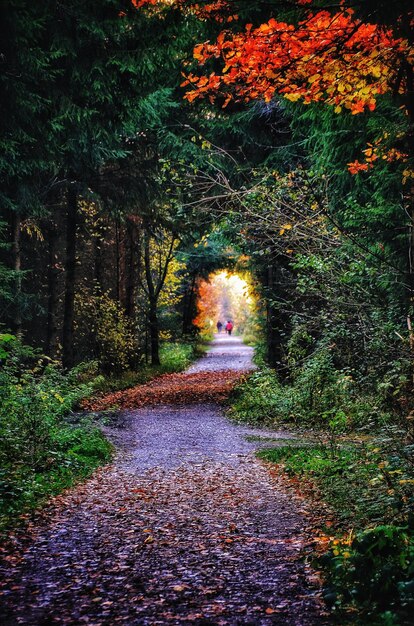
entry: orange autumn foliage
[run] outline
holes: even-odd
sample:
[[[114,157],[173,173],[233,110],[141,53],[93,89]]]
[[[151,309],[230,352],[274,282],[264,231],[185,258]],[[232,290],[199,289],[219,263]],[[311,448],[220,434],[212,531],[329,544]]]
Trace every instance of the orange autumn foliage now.
[[[297,26],[272,19],[256,28],[249,24],[242,33],[221,32],[214,43],[207,42],[196,45],[194,49],[194,58],[202,65],[211,59],[221,60],[221,71],[199,76],[190,73],[182,85],[190,88],[185,97],[190,101],[207,96],[213,102],[219,94],[224,100],[224,107],[232,100],[245,101],[261,98],[268,102],[278,93],[293,101],[302,99],[304,103],[323,102],[334,106],[338,114],[344,107],[354,114],[375,109],[377,96],[389,92],[397,87],[398,91],[405,92],[406,86],[398,73],[403,63],[411,67],[414,63],[414,47],[405,39],[395,36],[391,30],[376,24],[364,23],[354,17],[353,9],[342,9],[333,14],[324,10],[309,15]]]
[[[229,29],[223,30],[214,42],[197,43],[192,54],[201,67],[209,63],[212,67],[199,74],[189,73],[181,85],[188,88],[184,97],[189,101],[206,98],[225,107],[232,101],[246,102],[256,99],[263,99],[268,102],[276,95],[281,95],[292,101],[300,100],[304,103],[321,102],[333,106],[336,114],[348,109],[353,115],[376,109],[377,97],[387,93],[400,94],[408,115],[414,120],[414,103],[411,95],[414,78],[414,13],[411,9],[394,21],[396,32],[383,24],[366,23],[356,17],[354,10],[346,7],[343,0],[335,10],[322,10],[311,0],[296,0],[297,7],[303,7],[303,19],[296,24],[271,19],[255,28],[249,23],[242,32],[234,32]],[[188,0],[131,0],[138,7],[158,7],[175,6],[202,19],[213,19],[221,23],[233,21],[236,2],[220,0],[202,5]],[[408,162],[411,157],[395,148],[385,150],[368,145],[361,159],[348,164],[350,174],[369,171],[377,160]],[[404,179],[410,178],[412,170],[408,169]]]
[[[197,315],[193,322],[193,324],[201,330],[208,328],[208,320],[211,320],[214,325],[220,316],[220,295],[214,284],[207,280],[200,280],[198,284]]]
[[[364,171],[366,172],[373,168],[376,161],[380,160],[385,161],[388,163],[399,162],[406,163],[409,159],[409,154],[393,147],[385,147],[384,144],[388,138],[388,133],[384,133],[376,139],[374,143],[368,143],[366,149],[362,150],[364,161],[355,160],[354,162],[348,163],[348,171],[354,175]],[[407,177],[405,172],[404,176]]]
[[[370,167],[368,163],[362,163],[357,160],[353,161],[355,162],[348,163],[348,171],[352,174],[354,175],[359,173],[362,171],[368,171]]]

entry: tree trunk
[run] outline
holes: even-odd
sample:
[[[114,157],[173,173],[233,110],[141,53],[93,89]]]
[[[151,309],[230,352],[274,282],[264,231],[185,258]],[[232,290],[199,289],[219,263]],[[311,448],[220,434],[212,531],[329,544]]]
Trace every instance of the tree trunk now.
[[[12,243],[13,265],[13,269],[15,273],[15,310],[14,331],[18,337],[22,337],[22,287],[21,264],[21,219],[19,214],[16,211],[13,215],[12,224]]]
[[[414,385],[414,335],[412,325],[412,318],[414,306],[414,185],[409,178],[407,185],[406,197],[407,199],[407,213],[410,217],[409,232],[408,250],[407,305],[408,314],[407,315],[407,324],[408,328],[412,362],[411,367],[411,378]],[[414,154],[414,67],[407,65],[406,69],[407,91],[407,102],[406,104],[410,122],[408,141],[408,151],[411,158]]]
[[[94,239],[94,280],[97,287],[99,291],[103,291],[103,256],[102,249],[104,245],[104,232],[102,224],[98,223],[97,226],[97,234]]]
[[[183,306],[182,327],[182,334],[184,337],[187,333],[187,315],[188,305],[189,291],[186,287],[184,291],[183,302]]]
[[[64,310],[62,337],[62,363],[65,368],[69,368],[73,366],[74,362],[73,337],[74,323],[74,308],[75,290],[76,268],[76,241],[77,219],[77,192],[73,185],[69,185],[67,192],[67,212],[66,235],[66,257],[65,268],[66,272],[65,281]]]
[[[149,233],[145,231],[144,236],[144,261],[146,281],[148,290],[148,300],[149,304],[148,317],[148,327],[150,339],[151,355],[151,361],[152,365],[160,365],[159,350],[159,328],[157,311],[158,297],[155,287],[152,275],[151,268],[150,243],[150,237]]]
[[[150,345],[151,349],[151,365],[160,365],[159,346],[159,327],[157,309],[157,299],[151,298],[149,305],[149,313],[148,317],[149,325]]]
[[[280,366],[282,357],[281,346],[280,319],[271,301],[275,286],[275,276],[274,278],[275,269],[270,263],[266,271],[265,282],[267,288],[266,307],[267,321],[266,325],[267,331],[267,355],[269,363],[271,366],[276,368]]]
[[[134,225],[128,220],[126,225],[125,264],[124,270],[125,282],[125,309],[126,315],[132,318],[134,316],[135,308],[135,277],[136,269],[134,231]]]
[[[196,274],[193,274],[189,288],[190,289],[186,289],[184,296],[183,311],[183,335],[186,335],[190,330],[194,297],[195,286],[196,280]]]
[[[409,299],[412,307],[412,301],[414,293],[414,193],[414,186],[410,178],[407,183],[408,188],[406,193],[408,204],[408,213],[410,217],[409,252],[409,286],[410,290]],[[410,125],[408,139],[409,155],[411,158],[414,154],[414,68],[407,65],[406,71],[407,89],[408,94],[406,103],[408,115],[410,120]]]
[[[121,291],[120,268],[120,227],[119,222],[117,217],[115,223],[115,243],[116,265],[116,287],[115,291],[116,295],[116,299],[118,303],[121,303]]]
[[[48,230],[48,274],[47,278],[48,284],[48,299],[47,322],[46,349],[46,354],[53,358],[56,354],[57,336],[57,321],[58,293],[58,278],[59,270],[57,266],[57,230],[53,218]]]

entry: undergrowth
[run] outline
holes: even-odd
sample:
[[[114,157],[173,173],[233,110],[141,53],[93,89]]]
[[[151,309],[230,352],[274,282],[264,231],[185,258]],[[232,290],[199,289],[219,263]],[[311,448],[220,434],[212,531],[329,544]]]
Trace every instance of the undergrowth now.
[[[282,463],[284,469],[289,475],[302,477],[311,481],[326,502],[335,510],[341,529],[351,528],[360,530],[369,525],[386,524],[408,525],[411,507],[412,479],[412,468],[406,457],[387,456],[376,440],[368,444],[353,444],[339,441],[334,447],[329,444],[284,445],[280,447],[262,450],[258,454],[259,458],[276,463]]]
[[[361,395],[351,377],[345,372],[323,367],[323,363],[316,363],[312,369],[307,369],[291,384],[282,384],[275,371],[265,366],[254,372],[234,390],[229,413],[232,418],[249,424],[270,426],[282,423],[289,423],[302,427],[316,426],[344,432],[355,428],[370,431],[391,421],[392,415],[385,403],[377,396],[367,394]]]
[[[333,609],[351,611],[356,607],[359,611],[353,621],[358,624],[373,624],[387,626],[412,623],[409,616],[414,607],[414,562],[413,469],[410,460],[410,449],[403,449],[403,455],[397,456],[377,440],[368,445],[348,445],[338,444],[334,450],[331,446],[318,445],[298,447],[283,446],[278,448],[262,450],[257,454],[260,458],[281,465],[288,474],[306,480],[333,510],[339,523],[337,535],[331,537],[329,550],[317,558],[315,565],[325,569],[326,582],[324,596],[326,601]]]
[[[90,367],[80,366],[65,375],[58,366],[43,359],[36,352],[14,339],[3,343],[2,362],[0,373],[0,530],[4,530],[24,513],[35,508],[50,496],[56,494],[77,481],[90,475],[97,466],[108,461],[111,455],[111,446],[102,434],[87,417],[80,419],[70,414],[81,399],[92,394],[95,380],[85,381],[90,378]]]
[[[236,389],[231,400],[229,415],[240,421],[261,426],[276,426],[283,423],[307,431],[312,441],[264,449],[258,453],[262,459],[278,464],[285,472],[307,484],[314,497],[321,498],[332,508],[336,519],[335,532],[320,525],[331,547],[315,563],[325,571],[325,600],[338,614],[342,623],[349,620],[358,625],[393,626],[411,624],[414,604],[414,435],[410,421],[402,417],[395,399],[398,394],[402,395],[404,380],[396,380],[391,367],[389,377],[384,377],[375,388],[363,385],[351,371],[336,369],[329,349],[322,348],[305,361],[283,383],[275,371],[263,365]]]
[[[95,392],[104,393],[108,393],[123,390],[140,384],[144,384],[154,378],[163,374],[183,371],[190,366],[193,361],[201,356],[207,348],[208,343],[196,342],[178,343],[165,343],[160,345],[160,357],[161,365],[155,366],[144,364],[138,369],[134,371],[127,371],[119,375],[113,376],[100,377],[99,381],[94,386]]]

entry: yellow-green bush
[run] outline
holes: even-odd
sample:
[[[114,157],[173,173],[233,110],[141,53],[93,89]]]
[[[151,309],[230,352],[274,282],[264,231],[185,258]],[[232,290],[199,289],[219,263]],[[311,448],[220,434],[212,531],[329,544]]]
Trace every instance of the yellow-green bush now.
[[[76,297],[76,347],[82,361],[92,359],[97,361],[102,372],[122,372],[132,367],[138,359],[138,351],[135,331],[133,322],[125,313],[119,303],[112,299],[108,293],[90,292],[85,290]]]

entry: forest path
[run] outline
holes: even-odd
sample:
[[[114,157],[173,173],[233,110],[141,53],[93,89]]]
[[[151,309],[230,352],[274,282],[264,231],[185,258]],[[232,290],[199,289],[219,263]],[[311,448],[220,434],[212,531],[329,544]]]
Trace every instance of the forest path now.
[[[254,457],[255,444],[247,442],[246,435],[257,431],[232,424],[226,419],[217,405],[203,404],[146,407],[123,412],[123,427],[109,430],[118,450],[113,466],[100,470],[89,481],[54,500],[40,521],[31,527],[29,539],[17,543],[14,557],[8,557],[2,572],[0,621],[3,626],[67,624],[94,626],[192,624],[200,626],[250,625],[309,626],[325,624],[325,618],[315,593],[307,584],[305,566],[297,559],[306,539],[303,529],[307,524],[305,505],[259,462]],[[243,370],[251,366],[251,352],[235,338],[223,338],[214,344],[211,353],[192,366],[190,375],[209,371],[210,363],[218,373],[221,362],[224,372],[243,361]]]
[[[187,370],[188,373],[194,373],[203,371],[216,372],[225,370],[244,371],[253,369],[252,359],[254,352],[253,348],[244,344],[240,337],[223,333],[216,334],[206,354]]]

